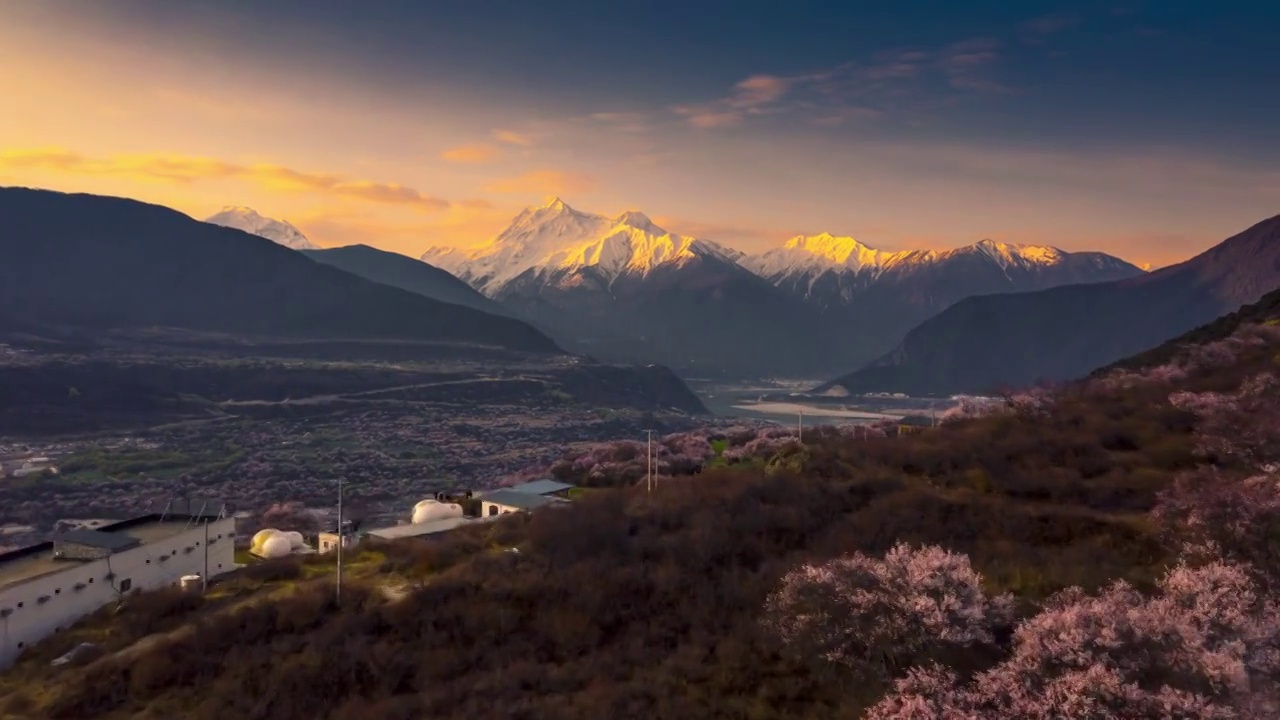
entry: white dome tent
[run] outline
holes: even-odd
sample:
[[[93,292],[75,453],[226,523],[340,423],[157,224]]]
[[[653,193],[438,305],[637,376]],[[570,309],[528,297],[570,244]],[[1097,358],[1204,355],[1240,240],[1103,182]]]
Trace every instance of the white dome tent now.
[[[268,528],[259,531],[253,536],[250,549],[250,553],[258,557],[266,559],[282,557],[308,549],[302,534],[294,531],[282,531],[272,528]]]
[[[461,505],[456,503],[445,503],[435,499],[425,499],[415,504],[411,518],[411,524],[419,524],[438,520],[462,517],[464,513]]]

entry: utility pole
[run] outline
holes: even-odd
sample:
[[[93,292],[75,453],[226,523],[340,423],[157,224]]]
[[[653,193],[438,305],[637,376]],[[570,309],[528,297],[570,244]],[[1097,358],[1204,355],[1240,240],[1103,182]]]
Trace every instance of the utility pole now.
[[[207,594],[208,580],[208,554],[209,532],[209,521],[205,517],[204,528],[204,540],[203,544],[204,552],[204,556],[203,571],[201,576],[202,582],[202,595]]]
[[[803,411],[799,409],[798,414],[798,441],[802,443],[803,441]]]
[[[340,604],[341,594],[342,569],[343,547],[345,543],[342,508],[343,480],[341,476],[338,479],[337,533],[338,537],[335,596],[336,603]]]
[[[652,442],[653,430],[646,430],[648,438],[646,481],[647,492],[652,492],[653,481],[652,470]]]

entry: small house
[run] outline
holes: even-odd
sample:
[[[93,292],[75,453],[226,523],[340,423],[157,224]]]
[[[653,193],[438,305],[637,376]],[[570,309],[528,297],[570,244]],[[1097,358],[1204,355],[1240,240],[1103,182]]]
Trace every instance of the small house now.
[[[501,489],[486,494],[480,497],[481,511],[481,516],[486,517],[509,513],[530,511],[539,508],[568,503],[562,498],[517,491],[513,489]]]
[[[550,479],[540,479],[506,488],[508,490],[541,496],[562,498],[568,499],[572,491],[576,489],[576,486]]]

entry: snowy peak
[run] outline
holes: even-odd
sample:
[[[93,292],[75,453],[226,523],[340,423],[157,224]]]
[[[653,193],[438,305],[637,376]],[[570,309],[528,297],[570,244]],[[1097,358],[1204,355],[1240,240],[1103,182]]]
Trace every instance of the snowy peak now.
[[[971,246],[960,248],[955,252],[980,252],[1003,268],[1015,263],[1034,265],[1052,265],[1061,261],[1067,253],[1054,247],[1028,245],[997,242],[989,239],[983,239]]]
[[[655,225],[648,216],[641,212],[632,210],[628,210],[616,218],[615,222],[620,225],[625,225],[658,234],[663,234],[667,232]]]
[[[450,271],[492,297],[516,278],[530,274],[552,280],[592,267],[609,282],[623,274],[646,274],[660,265],[683,262],[696,257],[711,257],[735,263],[741,254],[711,242],[671,233],[655,224],[641,211],[629,210],[614,218],[575,210],[558,197],[543,205],[526,209],[498,236],[473,249],[431,248],[422,255],[422,260]]]
[[[825,232],[812,236],[795,236],[786,241],[782,247],[744,258],[741,263],[750,270],[763,277],[773,279],[799,274],[820,274],[829,270],[846,271],[857,273],[875,272],[912,253],[906,252],[891,253],[871,248],[848,236],[836,236]]]
[[[1074,256],[1087,256],[1091,253],[1069,253],[1053,247],[999,242],[985,239],[971,245],[949,250],[908,250],[892,252],[874,249],[850,237],[822,233],[814,236],[796,236],[786,241],[782,247],[744,258],[742,265],[760,276],[776,281],[803,275],[814,276],[830,271],[875,277],[887,272],[906,270],[913,267],[943,264],[955,259],[975,256],[1004,270],[1014,267],[1030,270],[1057,266]],[[1120,260],[1099,254],[1091,254],[1123,264]]]
[[[298,250],[316,250],[321,249],[304,236],[297,228],[285,221],[264,217],[251,208],[240,206],[226,206],[219,212],[205,219],[205,222],[226,227],[238,229],[268,239],[278,244]]]

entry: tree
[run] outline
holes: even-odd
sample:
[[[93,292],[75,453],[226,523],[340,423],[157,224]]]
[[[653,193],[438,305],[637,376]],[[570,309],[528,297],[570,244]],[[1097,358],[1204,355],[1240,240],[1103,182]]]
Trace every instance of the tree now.
[[[1217,561],[1197,568],[1181,563],[1161,580],[1157,597],[1147,598],[1122,581],[1093,597],[1074,587],[1052,598],[1038,615],[1022,623],[1014,634],[1014,648],[1009,659],[962,685],[951,670],[936,665],[914,669],[896,683],[895,690],[867,713],[867,720],[945,720],[996,716],[1007,720],[1108,718],[1210,720],[1275,718],[1280,708],[1280,610],[1274,600],[1261,596],[1245,567]]]
[[[982,576],[971,567],[968,557],[932,545],[916,549],[902,542],[888,551],[882,561],[858,553],[817,564],[806,564],[785,575],[779,589],[766,600],[765,623],[785,644],[805,654],[884,679],[942,646],[963,646],[994,642],[992,629],[1010,624],[1012,616],[1012,596],[987,597],[981,586]]]

